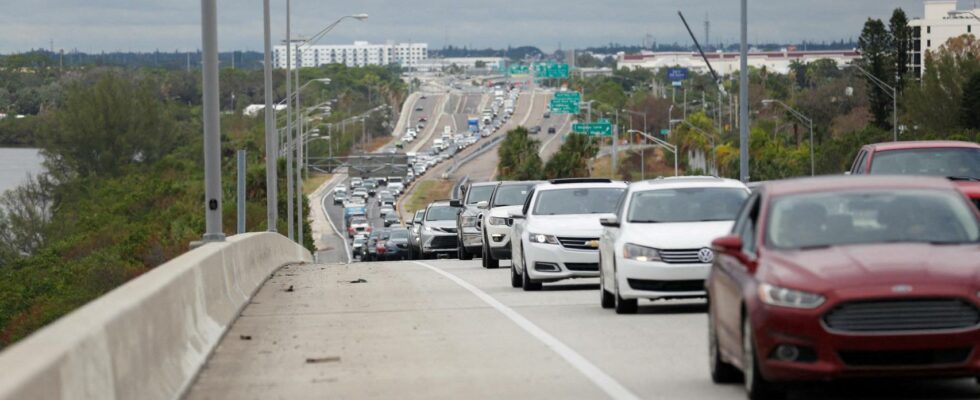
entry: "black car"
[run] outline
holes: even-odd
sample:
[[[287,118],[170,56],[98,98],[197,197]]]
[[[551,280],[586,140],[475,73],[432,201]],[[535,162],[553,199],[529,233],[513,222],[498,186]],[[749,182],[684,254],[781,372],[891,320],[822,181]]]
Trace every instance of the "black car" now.
[[[374,179],[365,179],[363,183],[363,187],[367,190],[368,194],[368,195],[372,197],[376,195],[378,186],[379,186],[376,180]]]
[[[412,258],[409,233],[408,229],[402,228],[391,229],[387,239],[384,243],[383,258],[387,260],[403,260]]]
[[[555,134],[556,132],[556,128],[553,126],[552,126],[548,128],[548,134]]]
[[[532,134],[536,134],[540,132],[541,131],[541,127],[539,126],[534,126],[529,129],[529,133]]]
[[[381,236],[382,230],[378,229],[380,230],[375,230],[369,235],[367,240],[364,244],[364,247],[361,254],[361,261],[373,261],[376,255],[376,247],[379,237]]]
[[[423,109],[420,105],[419,107],[416,107],[415,111],[419,112],[423,111]]]
[[[385,227],[390,227],[394,225],[398,225],[400,221],[397,215],[397,213],[389,213],[383,217],[383,223]]]

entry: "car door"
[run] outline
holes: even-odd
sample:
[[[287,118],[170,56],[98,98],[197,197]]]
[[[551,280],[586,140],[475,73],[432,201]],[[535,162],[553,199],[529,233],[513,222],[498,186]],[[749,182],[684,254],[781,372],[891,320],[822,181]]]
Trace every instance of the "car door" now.
[[[731,349],[731,353],[740,354],[741,344],[741,311],[743,295],[743,286],[746,279],[751,279],[747,265],[738,258],[730,255],[719,254],[713,263],[711,280],[709,278],[711,300],[710,305],[718,337],[720,347],[723,351]],[[757,231],[757,223],[762,201],[763,193],[755,192],[747,201],[741,212],[733,229],[732,233],[740,236],[743,242],[742,253],[751,258],[755,258]]]
[[[512,263],[519,272],[523,274],[524,255],[522,251],[523,247],[524,234],[525,228],[531,215],[530,210],[536,195],[533,189],[528,196],[522,209],[523,218],[516,218],[512,219],[511,230],[511,250]]]
[[[600,256],[600,279],[602,279],[605,288],[614,288],[616,284],[615,273],[615,256],[618,242],[621,236],[626,223],[625,218],[628,205],[628,198],[631,194],[627,191],[620,199],[615,209],[617,219],[620,223],[620,227],[604,227],[600,239],[599,258]]]

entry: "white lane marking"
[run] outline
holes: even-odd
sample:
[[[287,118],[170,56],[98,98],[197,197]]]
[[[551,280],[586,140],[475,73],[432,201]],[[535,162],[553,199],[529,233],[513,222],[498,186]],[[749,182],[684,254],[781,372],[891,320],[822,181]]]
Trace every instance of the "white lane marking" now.
[[[640,399],[637,396],[575,351],[509,307],[500,302],[480,289],[453,274],[425,263],[413,261],[415,264],[423,266],[443,276],[469,291],[505,316],[529,334],[533,336],[560,356],[613,399]]]
[[[330,215],[326,207],[326,200],[328,196],[323,196],[321,199],[321,209],[330,224],[333,228],[336,235],[341,238],[344,244],[344,253],[347,259],[347,265],[352,261],[352,255],[350,251],[350,247],[347,240],[346,233],[344,233],[337,228],[337,226],[330,217]],[[334,184],[334,188],[338,184],[343,183],[346,178],[341,178],[343,179],[339,179],[338,183]]]

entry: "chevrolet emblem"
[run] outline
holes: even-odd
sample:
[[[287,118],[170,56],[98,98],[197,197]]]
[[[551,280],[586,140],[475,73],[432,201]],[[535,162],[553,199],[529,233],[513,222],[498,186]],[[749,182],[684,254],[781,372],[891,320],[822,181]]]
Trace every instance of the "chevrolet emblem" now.
[[[587,242],[586,241],[585,245],[592,248],[598,248],[600,243],[599,240],[591,240]]]

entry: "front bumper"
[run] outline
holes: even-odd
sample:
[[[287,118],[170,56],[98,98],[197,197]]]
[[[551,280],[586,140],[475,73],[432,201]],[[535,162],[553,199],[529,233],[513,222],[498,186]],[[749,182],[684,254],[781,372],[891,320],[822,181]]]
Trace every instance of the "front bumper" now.
[[[493,225],[487,224],[485,229],[486,229],[487,236],[491,253],[497,248],[506,247],[509,253],[510,247],[510,239],[511,227],[506,225]]]
[[[980,326],[965,330],[899,333],[850,333],[830,331],[820,321],[825,312],[837,305],[825,305],[815,310],[798,310],[759,304],[751,316],[760,368],[766,378],[773,381],[808,381],[850,378],[893,377],[963,377],[980,376]],[[771,356],[779,345],[792,345],[805,350],[813,359],[808,361],[779,361]]]
[[[626,259],[616,256],[616,282],[621,297],[625,299],[693,298],[700,297],[705,297],[704,282],[711,268],[711,264],[672,264],[661,262],[644,262]]]
[[[432,253],[437,252],[441,253],[448,252],[458,252],[458,241],[456,233],[440,233],[425,233],[421,238],[421,247],[423,252]]]
[[[461,233],[463,246],[467,252],[475,254],[480,252],[483,245],[482,235],[478,229],[474,227],[465,227]]]
[[[528,243],[524,250],[524,260],[528,277],[534,282],[549,282],[572,278],[590,278],[599,276],[598,266],[599,258],[597,250],[583,250],[569,249],[557,244]]]

